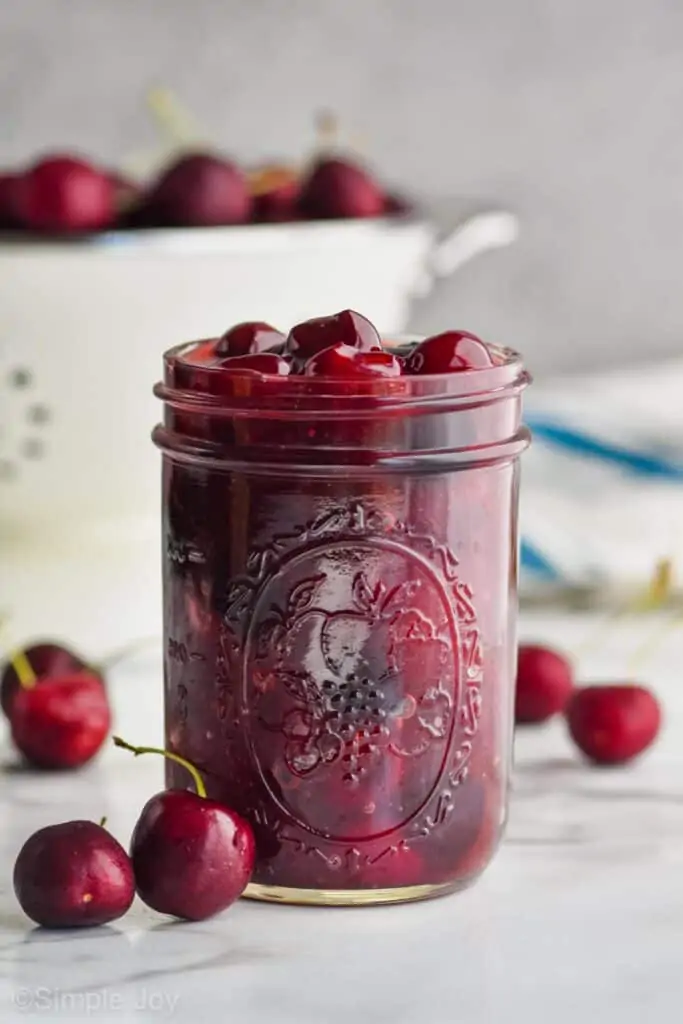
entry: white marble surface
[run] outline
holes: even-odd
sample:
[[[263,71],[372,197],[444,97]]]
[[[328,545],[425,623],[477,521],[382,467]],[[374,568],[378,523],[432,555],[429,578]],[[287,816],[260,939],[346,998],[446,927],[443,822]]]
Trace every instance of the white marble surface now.
[[[683,928],[683,689],[679,672],[681,639],[673,633],[641,674],[658,690],[665,707],[667,725],[655,749],[629,769],[598,771],[581,764],[559,724],[518,735],[515,781],[507,839],[492,866],[475,887],[457,896],[412,906],[353,910],[288,908],[242,902],[222,916],[197,925],[171,923],[136,902],[130,914],[110,927],[77,933],[51,933],[33,929],[14,900],[11,882],[12,863],[22,842],[34,829],[59,820],[107,815],[111,830],[125,843],[141,803],[161,783],[161,764],[109,749],[92,768],[77,774],[45,776],[13,771],[11,750],[3,740],[0,759],[6,766],[0,778],[0,1021],[15,1024],[34,1017],[48,1021],[149,1022],[167,1019],[184,1024],[363,1021],[432,1024],[546,1023],[621,1024],[679,1020],[681,991],[680,938]],[[112,680],[119,730],[133,740],[160,738],[160,671],[155,654],[121,667]],[[607,633],[600,652],[584,659],[584,671],[595,677],[624,674],[646,627],[628,624]],[[587,620],[548,616],[524,619],[522,632],[578,649],[592,627]]]

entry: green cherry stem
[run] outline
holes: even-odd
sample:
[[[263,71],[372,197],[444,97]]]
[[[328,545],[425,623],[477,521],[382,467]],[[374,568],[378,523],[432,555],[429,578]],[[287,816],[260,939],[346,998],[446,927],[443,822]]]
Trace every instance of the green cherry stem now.
[[[106,816],[102,816],[99,822],[99,827],[104,828],[106,825],[107,820],[107,816],[105,815]]]
[[[205,785],[200,773],[196,766],[179,755],[167,750],[160,748],[144,746],[134,746],[128,743],[118,736],[114,736],[113,741],[115,746],[130,751],[136,756],[148,753],[160,755],[177,763],[184,767],[192,776],[196,789],[197,795],[202,798],[206,798],[207,796]]]
[[[19,681],[20,686],[24,689],[31,689],[37,684],[37,676],[31,665],[26,653],[21,649],[17,649],[11,655],[9,659]]]

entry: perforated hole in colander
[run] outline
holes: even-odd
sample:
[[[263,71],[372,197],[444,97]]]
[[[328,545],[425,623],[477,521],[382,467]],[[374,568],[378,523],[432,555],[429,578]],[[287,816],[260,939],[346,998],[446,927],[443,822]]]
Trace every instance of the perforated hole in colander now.
[[[23,462],[36,462],[46,455],[46,428],[52,420],[51,408],[36,392],[35,376],[32,370],[24,366],[12,366],[0,376],[0,407],[3,419],[7,417],[4,423],[0,423],[0,484],[15,481],[18,477]],[[2,400],[1,390],[8,390],[7,402]]]

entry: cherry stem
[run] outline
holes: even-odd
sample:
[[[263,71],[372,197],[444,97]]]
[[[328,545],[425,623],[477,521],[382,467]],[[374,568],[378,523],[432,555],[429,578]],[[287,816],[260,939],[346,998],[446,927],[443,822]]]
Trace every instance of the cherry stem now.
[[[332,148],[337,143],[339,135],[339,122],[335,113],[328,109],[319,110],[315,117],[315,128],[317,140],[317,149],[323,149]]]
[[[144,746],[134,746],[128,743],[118,736],[114,736],[113,741],[115,746],[130,751],[136,756],[149,753],[160,755],[177,763],[184,767],[192,775],[198,796],[205,799],[207,795],[204,782],[198,769],[190,762],[184,758],[170,751],[160,748]]]
[[[106,824],[107,820],[107,816],[102,816],[99,822],[99,827],[104,828]]]
[[[604,640],[609,630],[627,616],[656,610],[664,606],[671,595],[673,587],[673,566],[670,559],[662,559],[656,563],[654,570],[646,588],[631,601],[609,613],[607,617],[580,648],[577,654],[582,655],[594,652]]]
[[[194,119],[180,103],[175,95],[165,87],[158,86],[149,90],[147,97],[147,105],[159,129],[173,146],[183,148],[193,145],[197,145],[201,140],[201,134]]]
[[[20,686],[24,689],[31,689],[37,684],[37,676],[26,654],[22,649],[17,649],[10,657],[10,662],[17,676]]]

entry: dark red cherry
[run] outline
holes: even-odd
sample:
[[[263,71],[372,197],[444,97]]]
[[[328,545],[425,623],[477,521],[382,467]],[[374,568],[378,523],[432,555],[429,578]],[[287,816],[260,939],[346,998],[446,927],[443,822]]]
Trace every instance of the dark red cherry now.
[[[77,654],[56,641],[45,640],[26,646],[22,653],[32,674],[36,677],[36,685],[41,685],[45,682],[51,682],[53,678],[80,672],[86,668],[86,662]],[[16,695],[22,686],[15,666],[10,659],[2,668],[0,675],[0,698],[2,710],[7,717],[11,717],[12,706]]]
[[[40,685],[19,689],[12,702],[10,723],[13,743],[31,765],[44,769],[69,769],[78,767],[91,760],[103,745],[111,725],[111,713],[102,678],[90,672],[83,671],[76,674],[42,679]]]
[[[415,348],[406,361],[406,372],[419,375],[449,373],[490,367],[494,364],[490,351],[486,344],[469,332],[459,331],[449,331],[425,339]]]
[[[275,353],[262,352],[251,355],[226,357],[221,364],[227,371],[252,371],[264,374],[283,376],[290,374],[290,364],[285,358]]]
[[[42,828],[30,837],[19,852],[15,865],[13,879],[15,893],[24,913],[40,926],[56,929],[101,925],[120,918],[131,906],[135,893],[135,880],[130,859],[123,848],[103,826],[90,821],[76,820]]]
[[[20,222],[27,227],[41,231],[66,232],[79,232],[99,230],[110,226],[115,218],[115,189],[109,177],[84,161],[66,156],[56,156],[42,160],[18,179],[14,187],[17,212]]]
[[[351,378],[355,379],[371,377],[397,377],[401,375],[401,364],[398,358],[387,352],[377,351],[365,352],[343,343],[339,343],[320,352],[309,360],[305,366],[305,376],[318,376]]]
[[[162,173],[149,194],[139,216],[143,222],[174,226],[210,226],[243,223],[250,218],[251,201],[245,177],[240,169],[228,161],[209,154],[197,153],[184,156]]]
[[[236,325],[226,331],[216,345],[215,352],[216,356],[243,356],[269,352],[281,352],[287,337],[281,332],[264,322],[244,322]]]
[[[385,207],[385,197],[379,186],[366,171],[349,161],[336,158],[324,158],[317,162],[302,185],[299,207],[308,217],[335,218],[375,217],[383,214]]]
[[[225,910],[242,894],[252,875],[255,858],[254,835],[248,822],[228,807],[207,797],[203,779],[194,765],[172,752],[149,747],[134,747],[115,736],[115,744],[136,754],[153,753],[161,754],[185,766],[194,778],[197,792],[173,789],[158,793],[149,799],[142,810],[133,832],[130,851],[138,895],[151,909],[183,919],[199,921]]]
[[[519,648],[518,657],[515,704],[515,719],[517,723],[535,723],[542,722],[564,710],[574,690],[573,670],[570,661],[563,655],[545,646],[533,644],[522,644]]]
[[[626,763],[640,754],[651,745],[659,733],[662,722],[661,708],[655,695],[647,687],[631,684],[588,685],[575,691],[566,709],[566,717],[571,737],[583,753],[594,763],[605,765]]]
[[[314,318],[296,325],[291,330],[287,339],[287,350],[299,360],[305,361],[327,348],[342,343],[361,351],[381,351],[381,341],[378,331],[368,319],[353,310],[344,310],[333,316]]]

